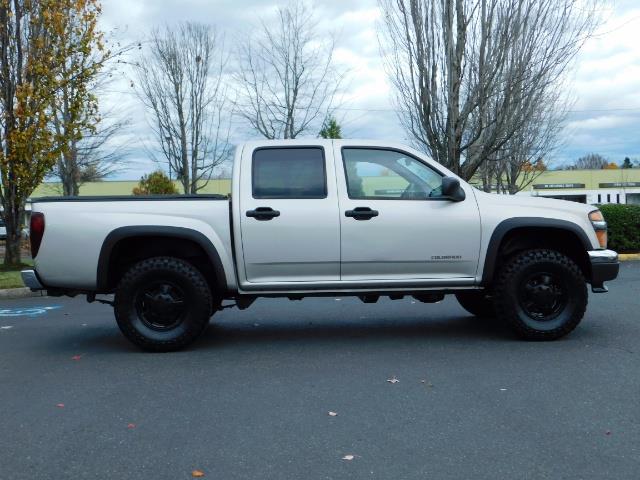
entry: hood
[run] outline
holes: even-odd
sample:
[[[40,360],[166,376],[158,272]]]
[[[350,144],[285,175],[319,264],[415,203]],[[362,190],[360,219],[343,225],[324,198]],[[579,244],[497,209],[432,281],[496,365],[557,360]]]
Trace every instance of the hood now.
[[[530,208],[540,208],[552,210],[556,212],[564,212],[586,216],[591,212],[597,209],[595,206],[571,201],[546,198],[537,196],[496,194],[483,192],[476,189],[474,193],[480,202],[493,205],[497,207],[502,206]]]

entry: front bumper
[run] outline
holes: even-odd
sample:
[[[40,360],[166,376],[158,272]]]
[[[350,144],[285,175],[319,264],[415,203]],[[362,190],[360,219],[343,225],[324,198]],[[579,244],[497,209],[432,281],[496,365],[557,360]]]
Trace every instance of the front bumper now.
[[[26,287],[30,288],[33,291],[37,291],[44,290],[45,288],[40,281],[35,270],[25,270],[21,271],[22,280]]]
[[[612,280],[618,276],[619,268],[618,254],[614,251],[605,249],[603,250],[598,250],[588,251],[588,253],[591,265],[591,281],[592,291],[595,293],[600,293],[608,291],[604,284],[605,281]]]

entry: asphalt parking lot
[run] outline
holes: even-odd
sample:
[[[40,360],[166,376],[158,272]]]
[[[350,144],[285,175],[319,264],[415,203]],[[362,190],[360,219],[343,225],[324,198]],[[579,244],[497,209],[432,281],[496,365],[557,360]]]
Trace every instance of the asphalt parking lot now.
[[[591,295],[586,320],[569,338],[549,343],[521,343],[500,325],[468,316],[451,297],[434,306],[407,300],[366,305],[355,299],[258,300],[248,311],[228,310],[217,315],[202,339],[190,350],[169,354],[144,354],[130,345],[118,331],[110,307],[73,299],[37,298],[3,301],[0,310],[0,479],[124,478],[188,479],[196,469],[211,479],[395,479],[496,478],[517,479],[636,479],[640,477],[640,263],[623,263],[619,280],[611,282],[609,295]]]

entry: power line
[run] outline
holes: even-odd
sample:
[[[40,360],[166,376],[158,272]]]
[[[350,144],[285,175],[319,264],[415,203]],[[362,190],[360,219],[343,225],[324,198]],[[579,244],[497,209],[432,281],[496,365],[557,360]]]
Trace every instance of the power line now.
[[[401,112],[401,110],[392,108],[375,106],[375,107],[366,108],[358,107],[335,107],[334,111],[344,111],[367,112],[375,113],[388,112],[396,113]],[[638,107],[626,107],[604,108],[600,109],[596,108],[590,109],[579,109],[567,110],[568,113],[583,113],[606,112],[638,111],[640,111],[640,106]],[[130,91],[110,90],[105,90],[104,93],[113,94],[138,96],[135,92]]]

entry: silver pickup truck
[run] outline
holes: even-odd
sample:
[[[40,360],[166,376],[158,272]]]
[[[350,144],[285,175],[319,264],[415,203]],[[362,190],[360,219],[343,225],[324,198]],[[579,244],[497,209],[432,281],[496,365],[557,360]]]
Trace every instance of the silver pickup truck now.
[[[447,294],[454,294],[465,309],[474,315],[500,318],[524,339],[545,340],[557,339],[573,330],[583,318],[588,300],[587,283],[593,292],[606,292],[605,281],[615,279],[619,269],[617,253],[607,249],[607,229],[601,213],[593,206],[539,198],[488,194],[475,189],[427,156],[406,146],[372,141],[310,139],[250,142],[236,148],[231,199],[223,196],[109,197],[47,198],[33,200],[30,237],[35,269],[22,272],[25,284],[34,290],[46,290],[49,295],[86,295],[90,301],[103,294],[114,294],[112,302],[119,327],[131,342],[147,350],[164,351],[179,349],[194,341],[226,299],[244,310],[258,297],[356,296],[371,304],[383,295],[397,300],[409,295],[424,303],[438,302]]]

